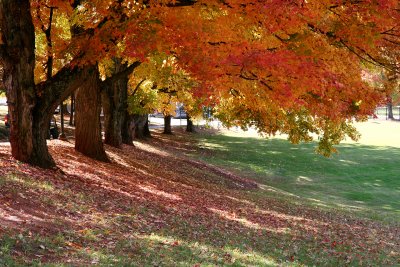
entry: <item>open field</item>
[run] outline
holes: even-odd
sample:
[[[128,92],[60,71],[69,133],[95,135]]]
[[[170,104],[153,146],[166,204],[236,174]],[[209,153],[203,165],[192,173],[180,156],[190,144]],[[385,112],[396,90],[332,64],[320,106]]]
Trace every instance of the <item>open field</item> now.
[[[395,266],[400,264],[400,228],[396,219],[398,206],[396,195],[388,204],[388,197],[379,202],[374,199],[375,189],[369,189],[372,199],[356,192],[353,197],[348,195],[359,186],[352,173],[344,180],[337,179],[339,169],[322,178],[320,174],[333,169],[329,160],[312,155],[310,145],[290,147],[281,139],[267,141],[256,138],[243,138],[236,136],[220,136],[201,131],[196,135],[188,134],[176,127],[174,136],[165,136],[154,130],[152,139],[136,142],[134,147],[124,146],[122,150],[106,147],[111,163],[102,163],[86,158],[73,149],[73,140],[66,142],[55,140],[48,141],[49,148],[59,167],[59,171],[43,170],[18,162],[11,158],[9,143],[0,144],[0,266],[41,266],[46,263],[52,266],[85,266],[89,265],[112,266]],[[347,144],[340,155],[351,153],[382,160],[397,155],[395,150],[378,150],[366,146],[356,152],[349,148],[356,145]],[[332,208],[338,203],[349,205],[363,201],[357,205],[378,213],[372,221],[363,213],[350,213]],[[380,193],[394,192],[388,184],[396,181],[382,179]],[[335,160],[336,164],[350,172],[353,163]],[[328,189],[332,185],[331,194],[334,198],[321,199]],[[230,172],[217,165],[228,165],[231,171],[235,165],[240,171]],[[384,215],[379,212],[384,204],[390,207]],[[308,159],[317,159],[316,164],[306,163]],[[299,188],[298,192],[290,192],[296,184]],[[245,148],[259,146],[256,152]],[[288,160],[294,167],[289,167],[282,160]],[[264,161],[245,162],[246,158]],[[323,193],[309,194],[319,188]],[[198,161],[199,156],[212,164]],[[347,190],[343,197],[339,191],[343,189]],[[395,165],[388,164],[385,168],[394,168]],[[231,152],[238,155],[233,161]],[[317,207],[313,203],[326,206]]]
[[[338,146],[339,152],[330,158],[325,158],[314,153],[315,143],[292,145],[281,136],[269,139],[261,138],[254,132],[243,132],[239,130],[224,131],[222,135],[210,135],[201,139],[202,147],[212,149],[215,153],[202,159],[254,178],[263,185],[265,190],[276,192],[278,196],[291,196],[294,201],[304,201],[321,207],[332,208],[353,212],[360,215],[387,221],[400,221],[400,137],[400,123],[395,121],[374,120],[364,123],[358,123],[357,127],[362,135],[361,139],[357,142],[349,140]]]

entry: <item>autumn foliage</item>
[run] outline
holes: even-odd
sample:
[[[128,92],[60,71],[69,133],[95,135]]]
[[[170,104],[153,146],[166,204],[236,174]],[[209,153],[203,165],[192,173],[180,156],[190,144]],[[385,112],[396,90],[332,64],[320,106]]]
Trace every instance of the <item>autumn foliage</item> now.
[[[0,0],[0,72],[7,97],[10,120],[10,145],[0,145],[0,265],[63,263],[75,265],[177,265],[176,259],[195,266],[244,264],[257,266],[286,264],[311,265],[399,265],[399,228],[397,224],[386,224],[304,206],[295,198],[276,200],[278,192],[253,180],[187,157],[192,153],[198,155],[211,152],[199,147],[184,133],[166,136],[155,130],[153,139],[132,144],[133,132],[138,120],[147,120],[147,114],[158,110],[167,118],[174,115],[176,102],[183,103],[190,118],[198,116],[206,106],[225,126],[254,127],[263,135],[287,134],[289,141],[296,143],[318,139],[318,151],[328,157],[335,150],[334,146],[347,137],[354,139],[360,137],[352,123],[368,119],[378,104],[386,103],[388,96],[394,96],[400,72],[400,4],[398,0],[68,0]],[[56,107],[71,95],[76,99],[76,115],[75,142],[57,140],[47,143],[49,122]],[[378,72],[387,76],[378,83],[374,79]],[[102,126],[100,117],[101,108],[105,114]],[[162,262],[152,262],[154,256]]]
[[[52,1],[30,1],[32,18],[35,30],[37,48],[35,52],[36,63],[35,76],[37,83],[41,81],[51,86],[53,78],[46,79],[44,74],[49,54],[54,58],[54,77],[65,68],[85,69],[117,58],[128,64],[139,61],[151,63],[154,56],[165,55],[165,60],[172,60],[176,71],[181,71],[193,81],[191,90],[184,89],[182,100],[190,106],[214,106],[216,116],[227,125],[238,125],[244,128],[254,126],[263,134],[287,133],[292,142],[310,141],[312,135],[318,135],[320,142],[319,151],[327,155],[334,150],[333,145],[339,143],[346,135],[357,139],[357,133],[351,125],[353,120],[364,120],[384,98],[387,92],[370,86],[363,77],[363,72],[371,66],[389,70],[398,75],[399,49],[399,3],[395,0],[342,1],[338,0],[277,0],[261,1],[169,0],[127,1]],[[49,29],[50,10],[54,11],[51,48],[43,34]],[[154,66],[136,77],[137,81],[154,78]],[[51,91],[35,89],[35,95],[40,98],[48,98]],[[7,36],[3,36],[3,47],[7,47]],[[66,95],[58,92],[57,101]],[[104,79],[108,73],[101,73]],[[174,92],[179,90],[166,88]],[[163,72],[163,66],[158,71]]]

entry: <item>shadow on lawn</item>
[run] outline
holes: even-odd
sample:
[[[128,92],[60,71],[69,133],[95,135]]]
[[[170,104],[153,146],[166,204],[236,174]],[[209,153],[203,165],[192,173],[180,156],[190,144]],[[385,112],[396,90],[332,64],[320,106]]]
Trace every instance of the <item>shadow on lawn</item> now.
[[[300,264],[333,265],[355,264],[384,265],[395,263],[399,246],[398,229],[376,223],[336,215],[277,200],[269,196],[256,195],[259,190],[237,188],[228,177],[219,176],[203,167],[193,166],[185,161],[179,161],[178,155],[171,152],[169,147],[161,147],[157,140],[147,142],[145,148],[124,146],[122,150],[107,147],[107,152],[113,163],[96,162],[77,153],[70,144],[60,142],[49,147],[63,173],[40,170],[14,161],[2,151],[2,162],[9,165],[2,169],[0,197],[1,203],[9,203],[0,207],[0,228],[7,232],[0,240],[0,259],[25,259],[27,263],[34,260],[53,263],[61,262],[75,264],[143,265],[188,266],[200,263],[207,265],[243,265],[272,266],[294,261]]]
[[[400,220],[400,165],[397,160],[400,156],[400,149],[395,147],[379,147],[354,144],[346,144],[338,146],[339,152],[328,158],[315,154],[314,150],[316,143],[294,145],[283,139],[274,139],[246,138],[217,135],[202,139],[202,146],[216,151],[216,155],[203,157],[204,160],[235,169],[255,178],[259,182],[264,185],[267,190],[308,199],[321,206],[340,207],[365,213],[372,213],[384,220],[395,221]]]

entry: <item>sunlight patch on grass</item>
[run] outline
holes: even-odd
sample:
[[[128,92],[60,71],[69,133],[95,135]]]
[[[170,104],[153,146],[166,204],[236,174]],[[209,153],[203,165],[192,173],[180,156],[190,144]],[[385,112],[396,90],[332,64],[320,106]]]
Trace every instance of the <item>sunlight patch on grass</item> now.
[[[146,186],[138,185],[137,187],[146,192],[159,196],[170,199],[170,200],[174,200],[178,201],[183,199],[182,198],[176,195],[172,194],[159,190],[152,186]]]
[[[211,211],[215,213],[225,219],[232,221],[237,222],[248,228],[258,230],[265,230],[272,233],[279,234],[285,234],[290,232],[289,228],[276,227],[275,229],[273,228],[263,226],[257,223],[252,222],[247,219],[243,217],[240,217],[235,214],[229,213],[229,212],[213,208],[207,208]]]
[[[349,160],[340,159],[339,162],[347,163],[348,164],[352,164],[356,165],[360,163]]]
[[[313,179],[310,178],[305,176],[299,176],[297,179],[298,182],[313,182]]]
[[[214,149],[216,148],[220,150],[226,150],[225,146],[221,144],[206,143],[202,145],[201,148]]]
[[[294,197],[298,197],[298,196],[294,194],[280,189],[275,187],[263,184],[259,184],[259,188],[266,191],[269,191],[282,194],[288,196]]]
[[[19,175],[17,174],[11,174],[4,177],[3,178],[3,183],[5,183],[8,181],[14,182],[18,183],[27,188],[40,189],[51,192],[55,190],[52,184],[46,181],[36,181],[28,177]]]
[[[340,209],[363,216],[376,218],[380,216],[382,221],[400,221],[400,197],[399,193],[400,183],[398,177],[400,166],[395,159],[400,158],[400,150],[390,145],[392,140],[386,140],[388,146],[374,146],[357,143],[346,143],[338,146],[339,154],[335,154],[330,158],[324,158],[314,152],[315,143],[292,145],[288,141],[278,138],[265,139],[241,132],[241,136],[237,133],[222,135],[201,136],[200,144],[209,146],[213,145],[216,153],[203,155],[201,159],[214,165],[223,167],[256,180],[263,191],[283,198],[294,197],[299,201],[320,207]],[[224,150],[218,149],[219,145],[224,146]]]
[[[114,152],[108,150],[107,153],[107,154],[111,160],[117,162],[117,163],[126,167],[130,167],[130,164],[127,162],[120,156],[116,153],[112,153]]]
[[[158,155],[168,157],[172,156],[171,154],[164,150],[158,149],[157,147],[141,142],[134,142],[135,147],[136,147],[142,150],[149,152],[154,153]]]
[[[244,199],[239,199],[231,196],[225,195],[227,196],[223,196],[225,197],[232,200],[236,201],[240,203],[243,203],[249,205],[254,206],[254,203]]]
[[[266,256],[256,252],[244,252],[236,248],[226,248],[225,251],[231,255],[233,259],[233,263],[235,263],[237,259],[241,262],[249,262],[254,263],[252,262],[259,264],[259,266],[284,266],[281,264],[279,264],[271,258],[267,257]],[[291,265],[294,266],[298,266],[296,265]]]
[[[187,253],[187,261],[181,261],[179,265],[186,266],[196,264],[192,259],[197,259],[199,264],[202,266],[215,266],[215,264],[224,265],[243,266],[243,264],[257,266],[285,266],[277,263],[273,258],[254,251],[243,251],[235,247],[226,246],[222,248],[217,248],[213,246],[204,244],[197,242],[190,242],[169,236],[165,236],[154,234],[148,235],[141,235],[137,237],[152,242],[149,244],[160,244],[167,248],[162,250],[163,254],[163,258],[168,257],[173,258],[176,253]],[[290,265],[293,266],[301,266],[299,265]]]

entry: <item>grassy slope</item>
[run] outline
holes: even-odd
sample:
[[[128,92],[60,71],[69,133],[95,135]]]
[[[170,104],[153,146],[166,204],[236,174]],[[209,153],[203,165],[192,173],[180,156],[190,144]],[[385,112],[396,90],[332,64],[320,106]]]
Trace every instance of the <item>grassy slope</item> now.
[[[357,213],[362,216],[366,216],[386,221],[400,221],[400,165],[398,160],[400,156],[400,149],[396,147],[390,147],[354,144],[344,144],[339,146],[340,153],[330,158],[325,158],[314,153],[315,144],[291,145],[288,141],[278,138],[267,140],[253,137],[249,138],[227,135],[210,135],[200,139],[204,148],[212,148],[216,153],[209,157],[203,157],[204,160],[239,171],[255,178],[269,190],[279,192],[279,195],[289,195],[297,197],[304,201],[323,207],[337,208]]]
[[[108,147],[107,152],[113,162],[109,164],[93,161],[74,151],[73,144],[57,141],[50,141],[50,149],[58,164],[63,172],[45,171],[12,160],[7,144],[0,147],[0,266],[49,264],[62,265],[71,265],[160,266],[301,266],[305,265],[328,266],[359,265],[378,266],[399,264],[400,238],[399,227],[324,211],[294,203],[289,199],[276,199],[276,193],[266,190],[252,188],[252,183],[209,166],[191,163],[184,155],[201,153],[211,155],[213,151],[198,148],[190,136],[182,133],[168,137],[157,134],[152,140],[119,150]]]

